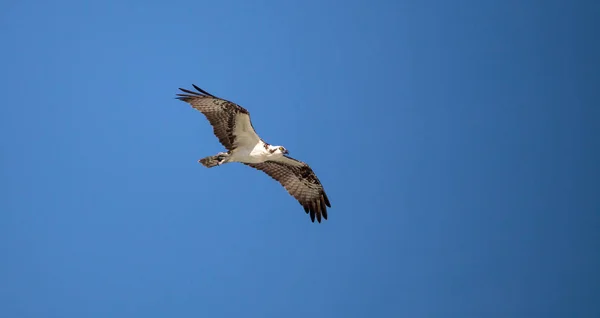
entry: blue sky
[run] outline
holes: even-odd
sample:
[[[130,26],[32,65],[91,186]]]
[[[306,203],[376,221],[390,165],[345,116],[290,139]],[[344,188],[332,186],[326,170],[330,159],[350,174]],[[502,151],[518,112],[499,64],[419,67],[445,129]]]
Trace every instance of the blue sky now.
[[[589,317],[600,316],[600,218],[597,122],[600,47],[593,33],[600,5],[591,1],[345,1],[153,1],[9,1],[0,2],[0,106],[0,257],[0,317]],[[269,177],[239,163],[206,170],[196,160],[223,150],[203,116],[174,97],[178,87],[190,88],[192,83],[250,109],[255,129],[270,143],[286,145],[291,155],[310,164],[326,187],[332,205],[326,222],[312,224],[300,205]]]

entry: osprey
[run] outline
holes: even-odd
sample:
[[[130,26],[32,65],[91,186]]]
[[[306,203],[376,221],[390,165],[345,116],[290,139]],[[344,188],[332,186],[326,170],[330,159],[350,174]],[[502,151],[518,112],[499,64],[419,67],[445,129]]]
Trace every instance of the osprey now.
[[[320,223],[322,218],[327,220],[327,207],[331,207],[329,200],[320,181],[308,164],[287,156],[288,150],[282,146],[274,146],[267,143],[258,136],[253,127],[249,112],[244,108],[232,102],[215,96],[192,84],[198,92],[178,88],[186,94],[178,94],[176,98],[187,103],[205,115],[212,127],[215,135],[227,150],[197,161],[206,167],[210,168],[232,162],[238,162],[264,172],[277,181],[303,206],[305,213],[309,213],[313,224],[315,219]]]

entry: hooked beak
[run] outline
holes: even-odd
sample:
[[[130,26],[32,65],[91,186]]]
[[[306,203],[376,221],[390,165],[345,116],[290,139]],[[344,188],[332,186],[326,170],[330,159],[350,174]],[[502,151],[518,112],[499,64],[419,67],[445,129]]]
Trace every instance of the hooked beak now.
[[[287,148],[284,152],[284,154],[289,154],[289,150],[288,152]]]

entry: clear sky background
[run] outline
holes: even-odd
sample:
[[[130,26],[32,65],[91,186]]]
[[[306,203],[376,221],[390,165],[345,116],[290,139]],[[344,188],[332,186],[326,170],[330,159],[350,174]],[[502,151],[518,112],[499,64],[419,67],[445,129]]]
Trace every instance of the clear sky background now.
[[[0,2],[0,317],[500,317],[600,317],[600,194],[598,119],[600,112],[598,22],[600,4],[596,1],[288,1],[5,1]],[[286,145],[291,155],[310,164],[326,187],[332,205],[326,222],[312,224],[300,205],[267,175],[237,163],[206,170],[196,160],[223,150],[203,115],[174,98],[178,87],[190,88],[192,83],[250,109],[257,132],[269,143]]]

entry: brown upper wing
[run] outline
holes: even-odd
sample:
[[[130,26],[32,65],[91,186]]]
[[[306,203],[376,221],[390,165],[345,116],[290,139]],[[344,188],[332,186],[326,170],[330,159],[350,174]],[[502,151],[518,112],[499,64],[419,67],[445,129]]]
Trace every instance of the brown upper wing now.
[[[199,92],[190,91],[186,89],[178,88],[186,94],[178,94],[176,98],[188,103],[194,108],[203,113],[210,123],[213,128],[213,132],[220,142],[226,149],[231,151],[235,148],[236,138],[236,126],[239,122],[239,115],[247,116],[246,122],[251,126],[247,130],[252,134],[256,135],[249,118],[249,112],[244,108],[234,103],[217,97],[203,90],[195,85],[192,86]],[[255,139],[260,139],[257,135]]]
[[[304,207],[305,212],[309,214],[313,223],[315,219],[320,223],[322,218],[327,220],[327,207],[332,207],[322,185],[312,169],[306,163],[299,161],[285,155],[282,159],[275,161],[268,161],[256,164],[244,163],[249,166],[262,171],[280,183],[287,191],[291,195]]]

